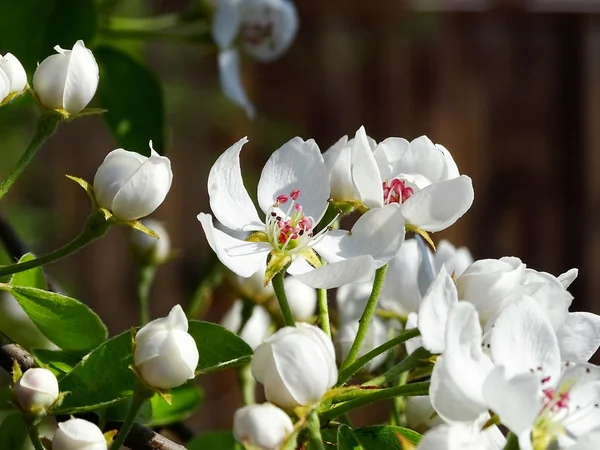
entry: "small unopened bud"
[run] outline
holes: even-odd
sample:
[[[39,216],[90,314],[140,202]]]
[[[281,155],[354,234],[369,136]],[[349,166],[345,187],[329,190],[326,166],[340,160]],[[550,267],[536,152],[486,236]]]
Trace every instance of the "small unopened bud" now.
[[[277,450],[285,440],[293,431],[293,424],[290,418],[284,411],[270,403],[249,405],[239,409],[235,413],[233,431],[235,437],[237,441],[245,445],[262,450]]]
[[[27,413],[42,413],[56,402],[59,395],[59,387],[58,382],[54,374],[49,370],[42,368],[31,368],[25,372],[19,380],[15,384],[13,389],[18,405]]]
[[[56,431],[52,440],[52,450],[107,450],[107,444],[103,434],[99,427],[92,423],[83,419],[74,418],[67,421],[59,423]]]
[[[144,226],[153,231],[160,237],[158,239],[137,230],[132,230],[130,242],[133,250],[136,256],[142,264],[158,265],[164,262],[169,258],[171,250],[170,238],[165,228],[161,222],[153,219],[145,219],[141,221]]]
[[[306,322],[314,315],[317,302],[317,295],[315,289],[306,285],[296,278],[292,277],[286,277],[284,280],[284,286],[289,305],[295,321]]]

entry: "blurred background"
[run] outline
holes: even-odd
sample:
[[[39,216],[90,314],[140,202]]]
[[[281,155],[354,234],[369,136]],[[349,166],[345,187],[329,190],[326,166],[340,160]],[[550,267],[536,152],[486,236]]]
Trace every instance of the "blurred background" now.
[[[138,115],[134,125],[136,137],[123,136],[106,126],[106,117],[92,116],[62,125],[3,201],[0,212],[37,255],[61,246],[79,233],[90,210],[86,194],[63,175],[70,174],[90,180],[107,153],[118,146],[145,152],[148,139],[173,162],[174,182],[166,201],[153,216],[165,223],[178,256],[159,270],[152,292],[152,316],[165,315],[176,302],[184,305],[191,299],[211,255],[196,215],[209,210],[206,182],[211,163],[230,145],[247,134],[249,141],[242,154],[242,167],[249,192],[254,190],[260,169],[270,154],[291,137],[315,138],[323,152],[343,134],[353,135],[361,124],[377,142],[392,135],[411,139],[423,134],[450,149],[462,172],[472,177],[476,196],[473,207],[455,226],[432,237],[468,247],[476,259],[512,255],[520,257],[530,267],[557,275],[575,266],[581,275],[570,289],[576,298],[572,309],[599,312],[600,275],[600,0],[374,0],[297,0],[301,28],[293,45],[283,57],[269,64],[243,59],[243,82],[259,113],[253,122],[223,96],[219,84],[215,50],[203,26],[189,40],[115,31],[106,17],[153,17],[206,6],[187,0],[55,0],[0,0],[0,53],[10,51],[22,59],[31,78],[36,63],[51,53],[54,44],[70,48],[78,37],[104,55],[101,62],[101,86],[93,106],[108,106],[109,116],[125,106]],[[92,306],[115,334],[137,323],[136,264],[127,246],[129,229],[119,228],[77,254],[46,269],[68,293]],[[23,98],[0,110],[1,179],[7,176],[30,140],[37,113],[31,99]],[[198,430],[230,427],[233,410],[241,404],[232,371],[201,380],[207,391],[204,406],[192,422]],[[205,320],[218,321],[233,300],[217,292]],[[104,68],[115,54],[126,55],[131,65],[122,73]]]

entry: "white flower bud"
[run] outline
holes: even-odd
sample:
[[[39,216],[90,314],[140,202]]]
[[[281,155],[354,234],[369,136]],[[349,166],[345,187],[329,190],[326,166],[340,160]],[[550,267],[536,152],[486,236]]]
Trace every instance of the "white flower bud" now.
[[[284,286],[289,305],[292,312],[293,316],[296,321],[307,321],[314,315],[317,302],[317,294],[315,289],[303,283],[295,277],[286,277],[284,280]]]
[[[378,317],[373,317],[370,323],[364,340],[360,348],[358,355],[360,357],[388,341],[388,333],[385,325]],[[358,321],[354,321],[343,324],[338,331],[336,338],[336,346],[340,361],[344,360],[348,354],[356,337],[359,325]],[[383,364],[387,356],[387,352],[384,352],[370,361],[364,368],[368,372],[375,370]]]
[[[264,282],[266,267],[266,261],[264,261],[256,273],[247,278],[242,277],[238,275],[231,276],[231,282],[241,295],[257,302],[262,302],[268,299],[274,295],[274,292],[271,281],[265,287]],[[245,237],[240,237],[240,239],[244,239]]]
[[[253,350],[262,343],[265,338],[269,336],[269,329],[271,322],[271,318],[267,310],[262,305],[255,305],[252,310],[252,314],[241,331],[240,336]],[[227,313],[222,318],[221,323],[224,327],[233,332],[237,333],[242,322],[243,301],[238,299],[234,303]]]
[[[137,153],[119,149],[114,150],[108,154],[96,172],[93,188],[96,200],[100,206],[110,210],[116,218],[124,221],[135,220],[147,216],[156,210],[164,200],[171,186],[173,176],[170,161],[167,157],[161,156],[152,149],[152,143],[150,140],[151,156],[146,157]]]
[[[0,55],[0,104],[11,94],[16,94],[24,90],[27,85],[27,75],[21,63],[15,56],[10,53],[8,53],[3,56]]]
[[[405,411],[407,424],[409,428],[422,433],[436,426],[444,424],[444,422],[436,412],[431,404],[430,397],[428,396],[417,396],[407,398]]]
[[[107,444],[104,436],[99,427],[92,423],[83,419],[75,418],[63,422],[60,422],[52,440],[52,450],[107,450]]]
[[[59,387],[58,382],[54,374],[49,370],[42,368],[31,368],[25,372],[19,380],[15,384],[13,388],[16,400],[20,407],[26,412],[34,413],[46,410],[57,400],[59,393]]]
[[[83,110],[92,99],[97,89],[99,78],[99,72],[97,63],[91,51],[85,47],[84,42],[80,40],[75,43],[72,50],[65,50],[56,45],[55,49],[58,54],[49,56],[40,63],[33,77],[33,85],[35,93],[43,106],[49,109],[63,109],[72,114],[76,114]]]
[[[285,409],[292,409],[297,406],[308,405],[319,401],[329,388],[333,387],[337,380],[338,373],[335,361],[335,354],[332,342],[323,331],[315,326],[299,322],[296,327],[284,327],[268,338],[256,348],[251,367],[252,373],[256,380],[264,385],[266,399],[271,402]]]
[[[167,317],[154,320],[140,329],[136,335],[135,340],[134,364],[137,371],[146,384],[161,389],[170,389],[178,386],[195,377],[195,371],[199,358],[199,354],[195,341],[191,335],[187,333],[188,327],[188,321],[180,305],[175,305]]]
[[[233,433],[236,440],[241,443],[261,450],[278,450],[283,442],[293,431],[293,424],[290,418],[284,411],[270,403],[265,403],[246,406],[237,410],[234,415]]]
[[[159,237],[158,239],[137,230],[132,230],[130,241],[134,252],[139,259],[145,263],[160,264],[164,262],[169,258],[171,250],[171,244],[169,235],[161,222],[153,219],[145,219],[141,221],[143,225],[156,233]]]

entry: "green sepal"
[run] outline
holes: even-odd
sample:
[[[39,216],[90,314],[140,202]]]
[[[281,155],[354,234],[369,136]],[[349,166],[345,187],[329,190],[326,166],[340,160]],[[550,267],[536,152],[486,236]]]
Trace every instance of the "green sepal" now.
[[[298,252],[301,256],[305,258],[310,265],[316,268],[322,266],[322,263],[320,258],[317,254],[313,249],[309,247],[305,247]]]
[[[421,236],[430,246],[434,252],[436,251],[436,247],[428,233],[424,230],[420,228],[410,224],[406,224],[405,227],[406,231],[411,232],[413,232]]]
[[[256,231],[249,235],[245,240],[245,241],[250,242],[269,242],[268,235],[264,232],[260,231]]]
[[[25,93],[30,88],[27,84],[24,89],[20,91],[11,93],[4,98],[0,103],[0,107],[5,105],[11,102],[11,101]]]
[[[20,379],[22,376],[22,371],[19,365],[16,360],[13,360],[12,377],[13,384],[17,384],[17,383]]]
[[[264,283],[265,287],[271,281],[274,276],[283,271],[287,268],[292,261],[291,255],[287,252],[277,250],[273,250],[270,254],[265,273]]]

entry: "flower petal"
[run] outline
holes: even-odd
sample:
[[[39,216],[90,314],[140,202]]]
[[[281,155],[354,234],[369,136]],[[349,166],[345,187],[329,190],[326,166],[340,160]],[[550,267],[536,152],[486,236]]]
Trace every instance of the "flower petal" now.
[[[217,220],[230,229],[237,231],[250,231],[264,229],[264,225],[260,219],[253,203],[243,184],[239,156],[241,149],[248,139],[244,137],[227,149],[217,160],[211,168],[208,179],[208,190],[211,208]]]
[[[562,361],[582,362],[586,362],[593,356],[600,346],[600,316],[589,312],[576,312],[569,313],[564,324],[557,334],[561,357]]]
[[[305,141],[299,137],[295,137],[286,143],[272,154],[263,168],[258,185],[258,201],[261,208],[265,213],[272,207],[279,195],[289,195],[292,190],[300,190],[298,204],[302,205],[304,215],[314,218],[315,224],[319,221],[327,209],[330,190],[328,172],[318,146],[313,139]]]
[[[241,20],[239,9],[240,0],[220,0],[218,3],[218,8],[212,19],[212,37],[220,50],[225,50],[232,44],[239,31]]]
[[[407,140],[402,138],[390,137],[381,142],[374,150],[373,154],[380,172],[381,181],[387,180],[397,175],[397,164],[399,160],[402,160],[410,149],[410,144]]]
[[[245,110],[248,118],[253,119],[256,113],[253,104],[249,99],[242,84],[240,72],[240,64],[238,51],[234,49],[228,49],[220,52],[218,56],[219,76],[221,88],[225,96],[235,104]]]
[[[433,183],[441,182],[446,180],[447,170],[446,154],[440,149],[426,136],[420,136],[410,142],[410,149],[400,158],[396,161],[392,170],[395,176],[401,173],[413,173],[423,175]]]
[[[356,133],[352,148],[352,154],[351,171],[355,189],[358,194],[361,201],[370,208],[375,208],[383,206],[383,189],[381,176],[367,138],[365,130],[362,125]]]
[[[471,179],[467,176],[463,175],[457,178],[430,185],[412,195],[401,205],[406,221],[427,231],[434,232],[444,230],[456,222],[470,207],[474,198],[474,194]]]
[[[562,274],[557,277],[565,289],[567,289],[577,277],[578,275],[578,270],[577,268],[573,268]]]
[[[99,70],[98,65],[91,51],[86,48],[82,40],[78,40],[70,51],[68,67],[66,75],[62,101],[63,108],[72,114],[76,114],[83,110],[92,99],[97,89],[99,80]]]
[[[296,277],[303,283],[314,288],[330,289],[354,282],[365,282],[370,280],[373,276],[376,267],[373,258],[367,255],[363,255],[326,265],[316,269],[302,273],[289,271],[292,267],[288,268],[288,273]]]
[[[208,214],[200,213],[197,217],[203,227],[208,243],[223,264],[238,275],[247,278],[254,274],[264,265],[271,248],[269,244],[262,242],[248,242],[234,238],[219,230],[213,226],[212,217]]]
[[[406,239],[397,254],[389,263],[387,275],[381,292],[380,299],[381,306],[385,308],[396,312],[400,314],[404,314],[418,311],[421,302],[422,296],[419,284],[419,279],[421,275],[420,267],[422,262],[422,256],[419,249],[419,245],[416,239]]]
[[[576,382],[569,391],[569,402],[568,404],[569,414],[562,422],[566,429],[570,437],[582,437],[589,433],[595,429],[600,428],[600,398],[600,381],[593,381],[591,382]]]
[[[324,161],[329,173],[330,185],[330,194],[333,199],[337,201],[352,200],[358,200],[358,195],[354,187],[351,174],[351,160],[352,152],[351,145],[348,145],[348,136],[343,136],[331,147],[323,154]]]

